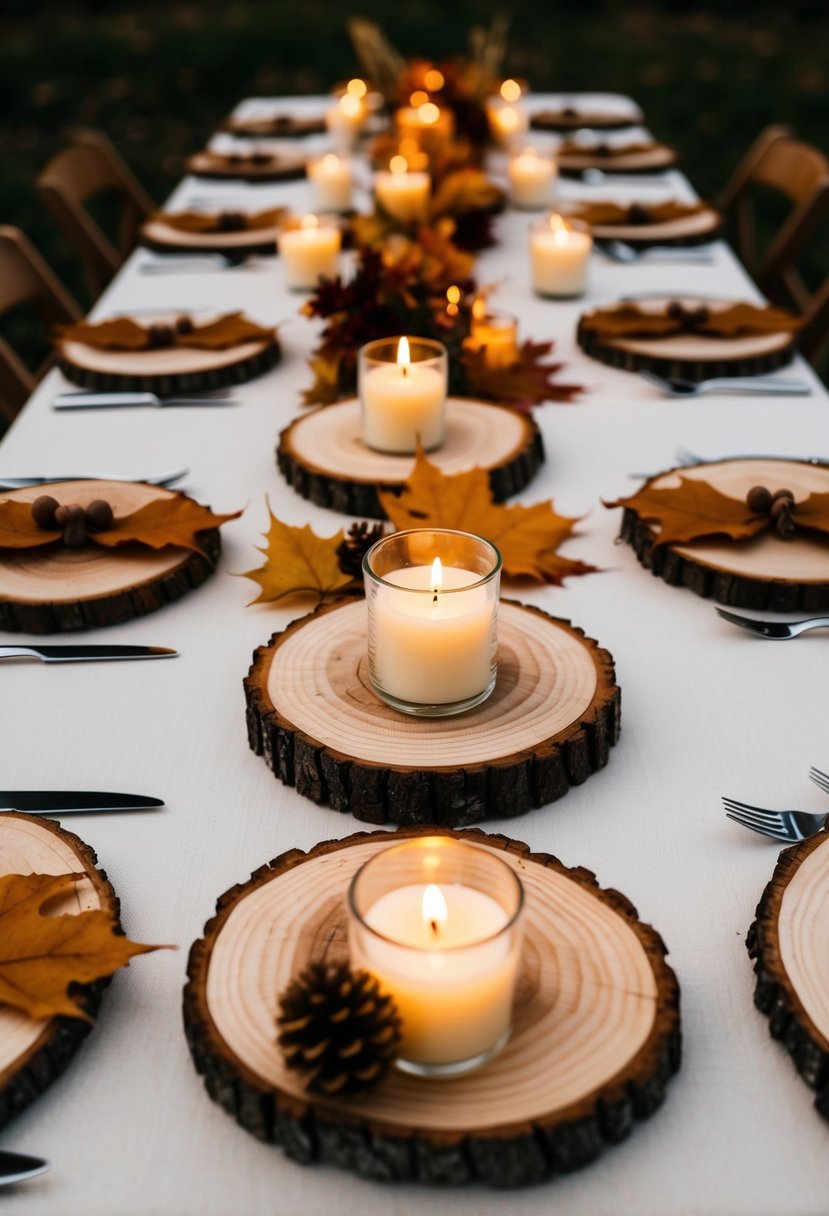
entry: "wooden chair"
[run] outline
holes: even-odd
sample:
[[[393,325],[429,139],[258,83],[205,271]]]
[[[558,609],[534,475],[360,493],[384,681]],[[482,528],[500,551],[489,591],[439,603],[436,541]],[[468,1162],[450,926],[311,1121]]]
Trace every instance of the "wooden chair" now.
[[[797,260],[819,226],[829,218],[829,159],[815,148],[793,137],[789,129],[783,126],[770,126],[759,135],[732,176],[718,204],[734,231],[734,242],[737,253],[766,295],[779,305],[793,305],[801,312],[808,313],[814,294],[807,286],[797,266]],[[790,213],[762,251],[758,250],[755,234],[756,195],[764,188],[776,192],[791,204]]]
[[[107,137],[100,132],[84,129],[73,133],[73,144],[51,160],[38,178],[38,189],[42,199],[80,259],[92,301],[98,296],[135,246],[140,224],[156,207]],[[117,234],[113,242],[89,212],[88,202],[108,192],[114,193],[118,203]]]
[[[829,342],[829,276],[816,294],[799,335],[799,348],[806,359],[815,366],[819,363]],[[825,379],[826,369],[818,369],[823,370]]]
[[[82,311],[23,233],[14,227],[0,226],[0,317],[22,304],[31,303],[46,333],[57,323],[69,323],[82,317]],[[0,337],[0,416],[10,423],[51,363],[51,356],[33,373],[6,340]]]

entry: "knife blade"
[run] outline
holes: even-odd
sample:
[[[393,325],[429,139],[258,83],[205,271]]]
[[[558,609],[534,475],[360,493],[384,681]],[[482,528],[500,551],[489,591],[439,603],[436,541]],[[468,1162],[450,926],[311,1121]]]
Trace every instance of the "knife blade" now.
[[[14,810],[35,814],[89,813],[104,811],[123,811],[158,808],[165,805],[163,801],[154,797],[141,795],[107,792],[35,790],[0,791],[0,810]]]
[[[0,477],[0,488],[9,490],[73,481],[107,481],[144,483],[150,485],[166,486],[186,476],[189,471],[188,467],[170,471],[138,477],[127,474],[90,474],[42,475],[15,477]]]
[[[82,662],[91,661],[112,661],[138,659],[176,657],[179,653],[174,649],[156,646],[130,645],[98,645],[76,644],[46,645],[19,645],[1,644],[0,649],[0,660],[10,658],[36,658],[47,663]]]
[[[174,406],[201,406],[216,407],[236,404],[238,399],[226,395],[216,396],[184,394],[161,397],[153,393],[147,392],[90,392],[88,393],[63,393],[56,396],[53,402],[53,408],[57,410],[100,408],[123,408],[146,407],[160,408]]]
[[[49,1170],[51,1164],[44,1159],[7,1151],[0,1151],[0,1186],[12,1184],[32,1178]]]

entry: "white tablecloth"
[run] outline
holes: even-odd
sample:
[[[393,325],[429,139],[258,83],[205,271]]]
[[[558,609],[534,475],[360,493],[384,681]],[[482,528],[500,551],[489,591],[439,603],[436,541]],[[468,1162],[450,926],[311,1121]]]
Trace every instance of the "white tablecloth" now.
[[[178,943],[180,950],[139,959],[113,980],[96,1028],[65,1075],[3,1133],[0,1146],[50,1157],[51,1173],[2,1196],[5,1216],[227,1216],[274,1212],[288,1216],[500,1213],[636,1216],[754,1216],[827,1212],[829,1131],[811,1107],[812,1097],[752,1003],[753,974],[743,941],[778,849],[724,819],[722,793],[769,805],[826,809],[826,800],[805,778],[811,762],[829,768],[826,728],[826,640],[820,633],[780,647],[744,636],[716,617],[712,602],[665,585],[640,567],[630,547],[615,544],[621,515],[599,504],[635,488],[627,473],[671,467],[677,443],[706,454],[827,452],[827,393],[816,380],[811,398],[666,400],[636,377],[586,360],[574,344],[575,320],[584,306],[656,289],[757,298],[728,248],[719,244],[713,267],[619,266],[595,255],[586,302],[547,303],[530,294],[525,214],[510,211],[497,220],[499,244],[478,261],[479,282],[498,282],[497,307],[519,315],[522,336],[555,340],[566,378],[589,386],[583,402],[538,408],[548,459],[522,499],[531,503],[552,496],[561,512],[586,516],[566,553],[602,567],[604,572],[523,593],[525,599],[577,623],[613,653],[623,691],[623,735],[606,768],[560,801],[515,820],[485,824],[596,872],[601,884],[623,890],[664,937],[682,987],[684,1062],[661,1110],[592,1166],[572,1176],[507,1197],[478,1188],[438,1193],[414,1186],[383,1187],[328,1168],[302,1168],[245,1133],[205,1094],[182,1035],[181,996],[187,953],[222,892],[281,851],[348,834],[361,826],[286,789],[247,747],[242,683],[253,649],[303,609],[248,606],[256,587],[236,574],[260,563],[254,547],[266,525],[266,495],[281,518],[331,534],[344,520],[303,500],[284,484],[273,462],[276,432],[295,416],[319,327],[296,313],[302,299],[284,292],[278,259],[253,268],[159,277],[137,273],[145,252],[136,253],[96,308],[96,315],[157,306],[243,308],[262,323],[283,322],[284,363],[241,390],[237,409],[56,413],[49,406],[62,378],[51,373],[0,446],[0,475],[95,469],[136,473],[187,464],[187,490],[220,511],[247,505],[243,518],[225,527],[221,569],[205,586],[155,615],[85,639],[175,645],[182,655],[173,662],[53,667],[5,665],[0,702],[4,786],[141,790],[167,799],[161,813],[64,820],[93,846],[121,898],[125,928],[140,941]],[[256,186],[255,198],[310,209],[310,185]],[[173,200],[239,195],[240,187],[185,180]],[[608,193],[568,182],[561,195]],[[307,112],[322,110],[323,99],[304,99]],[[615,193],[631,199],[642,191],[621,186]]]

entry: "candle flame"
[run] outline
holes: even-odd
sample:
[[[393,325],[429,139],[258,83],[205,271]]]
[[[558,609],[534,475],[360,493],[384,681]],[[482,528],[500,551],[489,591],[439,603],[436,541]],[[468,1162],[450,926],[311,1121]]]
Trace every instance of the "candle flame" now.
[[[461,291],[459,287],[455,285],[451,285],[447,290],[446,294],[448,302],[451,304],[457,305],[460,301],[461,297]]]
[[[355,78],[348,81],[346,88],[346,93],[361,100],[367,94],[367,86],[366,82],[359,78]]]
[[[408,162],[404,156],[396,155],[391,158],[389,164],[389,168],[392,174],[397,175],[402,175],[408,172]]]
[[[425,73],[423,82],[426,89],[433,93],[439,91],[444,87],[445,81],[444,74],[435,68],[429,70]]]
[[[436,557],[432,564],[430,579],[430,584],[434,593],[442,589],[443,585],[442,563],[440,558]]]
[[[500,125],[506,130],[516,129],[519,124],[519,116],[516,110],[509,106],[505,106],[500,112]]]
[[[339,168],[340,162],[340,157],[333,153],[326,153],[322,159],[322,167],[329,172],[333,171]]]
[[[481,296],[477,296],[472,306],[472,315],[475,320],[483,320],[486,315],[486,300]]]
[[[436,123],[440,117],[440,109],[435,103],[427,101],[419,106],[417,112],[419,120],[424,123],[431,125]]]
[[[311,214],[303,217],[300,221],[300,228],[309,236],[319,227],[319,221],[316,215]]]
[[[520,84],[515,80],[511,78],[503,82],[500,89],[500,94],[504,101],[509,102],[515,102],[522,96],[522,90]]]
[[[444,897],[439,887],[434,884],[428,884],[424,891],[422,901],[422,914],[425,923],[429,924],[434,935],[438,935],[439,927],[448,919],[448,908]]]
[[[417,90],[412,92],[409,99],[410,103],[410,106],[416,109],[429,101],[428,93],[423,90]]]
[[[352,118],[356,117],[361,113],[363,106],[360,98],[350,93],[346,93],[341,99],[339,105],[343,114]]]
[[[399,339],[396,359],[397,363],[405,372],[411,364],[410,347],[407,337],[403,336]]]
[[[549,218],[549,224],[554,236],[554,240],[556,244],[564,245],[568,242],[569,227],[564,219],[559,214],[551,214]]]

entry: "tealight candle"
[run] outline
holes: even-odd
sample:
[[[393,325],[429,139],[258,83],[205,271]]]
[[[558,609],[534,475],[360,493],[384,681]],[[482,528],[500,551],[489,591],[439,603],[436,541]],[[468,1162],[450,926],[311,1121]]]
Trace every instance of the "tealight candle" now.
[[[523,889],[513,866],[486,848],[441,835],[413,840],[378,851],[356,872],[348,892],[350,962],[353,968],[369,970],[395,1002],[403,1025],[398,1068],[417,1075],[448,1078],[468,1072],[491,1060],[509,1039],[523,928]]]
[[[313,290],[321,277],[331,278],[336,274],[341,243],[341,230],[331,224],[321,224],[315,215],[303,217],[298,228],[284,228],[279,232],[277,240],[279,253],[283,266],[286,286],[292,290]]]
[[[378,171],[375,175],[374,184],[377,203],[390,216],[403,221],[417,221],[426,219],[428,214],[431,179],[428,172],[420,171],[410,171],[408,162],[404,156],[393,156],[390,162],[389,171]]]
[[[337,145],[347,150],[353,147],[367,118],[367,107],[364,95],[360,96],[348,91],[324,112],[327,131]]]
[[[412,96],[409,106],[401,107],[395,112],[395,124],[400,138],[414,140],[426,152],[434,154],[450,140],[454,133],[454,116],[450,110],[442,108],[428,98],[428,93],[421,92]]]
[[[309,160],[307,167],[308,176],[313,186],[316,207],[322,211],[348,212],[351,208],[351,201],[353,180],[352,165],[348,157],[329,153],[321,157]]]
[[[495,142],[503,146],[508,146],[525,134],[529,126],[529,117],[527,111],[519,104],[509,104],[501,98],[489,98],[486,103],[486,111],[491,134]]]
[[[492,369],[510,367],[518,361],[519,355],[517,339],[517,319],[506,313],[488,313],[485,300],[479,296],[473,303],[469,338],[466,343],[467,347],[473,350],[483,350],[486,366]]]
[[[398,710],[421,716],[447,716],[465,711],[486,699],[494,689],[497,663],[497,612],[501,559],[497,549],[484,539],[462,532],[434,529],[417,529],[395,533],[379,541],[367,554],[363,564],[368,613],[369,680],[378,696]]]
[[[587,227],[575,220],[566,221],[560,215],[552,214],[536,223],[531,227],[530,241],[533,287],[539,295],[557,298],[576,297],[584,292],[586,283],[588,259],[592,246],[592,238]]]
[[[362,434],[366,445],[382,452],[415,453],[418,446],[430,451],[443,443],[448,377],[448,360],[446,348],[435,340],[403,337],[378,339],[361,348],[358,358],[358,394],[361,402]]]
[[[508,170],[510,193],[510,200],[513,206],[525,209],[542,209],[549,206],[552,199],[553,188],[557,175],[557,165],[552,156],[540,154],[533,146],[511,155]]]

